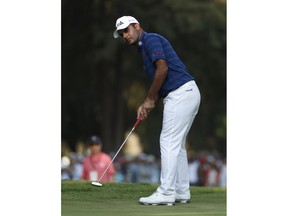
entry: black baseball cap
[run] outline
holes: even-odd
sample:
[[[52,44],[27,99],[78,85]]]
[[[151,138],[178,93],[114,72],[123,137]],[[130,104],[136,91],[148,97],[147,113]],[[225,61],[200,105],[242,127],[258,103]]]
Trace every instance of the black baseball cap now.
[[[91,136],[89,140],[89,144],[102,144],[102,141],[100,137],[96,135],[92,135],[94,136]]]

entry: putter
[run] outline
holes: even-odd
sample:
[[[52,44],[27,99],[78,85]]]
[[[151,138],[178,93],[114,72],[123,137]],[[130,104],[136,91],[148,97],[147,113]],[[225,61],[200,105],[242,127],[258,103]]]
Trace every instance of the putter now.
[[[92,181],[91,184],[98,187],[102,187],[102,184],[100,182],[103,177],[106,173],[109,168],[120,151],[130,136],[141,120],[141,115],[137,120],[132,129],[122,144],[119,149],[116,153],[111,161],[101,176],[98,180],[99,181]]]

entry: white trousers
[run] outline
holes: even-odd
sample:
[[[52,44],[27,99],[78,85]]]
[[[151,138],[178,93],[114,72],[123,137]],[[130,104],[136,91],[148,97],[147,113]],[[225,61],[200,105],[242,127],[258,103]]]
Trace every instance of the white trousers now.
[[[200,92],[194,80],[186,83],[177,89],[169,93],[163,100],[164,105],[162,129],[160,136],[161,167],[161,172],[160,185],[157,190],[158,192],[166,195],[181,194],[190,195],[189,177],[187,153],[185,148],[186,138],[199,108],[200,102]]]

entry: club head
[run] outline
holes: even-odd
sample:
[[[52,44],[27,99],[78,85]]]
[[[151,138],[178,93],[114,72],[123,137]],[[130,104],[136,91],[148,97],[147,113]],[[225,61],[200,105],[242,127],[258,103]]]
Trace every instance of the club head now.
[[[98,187],[102,187],[102,184],[99,182],[91,182],[91,184]]]

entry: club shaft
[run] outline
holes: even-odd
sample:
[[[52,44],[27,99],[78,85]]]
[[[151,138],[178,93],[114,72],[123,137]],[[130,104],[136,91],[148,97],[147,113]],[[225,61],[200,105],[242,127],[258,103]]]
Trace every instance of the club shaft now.
[[[122,144],[119,149],[114,156],[105,170],[101,176],[98,180],[97,182],[100,182],[103,177],[104,176],[111,165],[116,157],[117,157],[118,153],[119,153],[126,142],[134,130],[135,128],[135,126],[134,126],[126,138]]]

